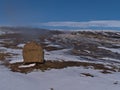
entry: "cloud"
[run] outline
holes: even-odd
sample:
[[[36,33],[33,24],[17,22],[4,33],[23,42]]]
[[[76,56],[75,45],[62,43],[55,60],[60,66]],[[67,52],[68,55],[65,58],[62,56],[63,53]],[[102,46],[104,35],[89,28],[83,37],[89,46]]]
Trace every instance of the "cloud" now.
[[[65,27],[81,27],[85,28],[90,27],[120,27],[120,21],[114,20],[103,20],[99,21],[94,21],[80,22],[71,22],[67,21],[61,22],[50,22],[44,23],[40,23],[41,26],[49,26],[56,27],[60,26]]]

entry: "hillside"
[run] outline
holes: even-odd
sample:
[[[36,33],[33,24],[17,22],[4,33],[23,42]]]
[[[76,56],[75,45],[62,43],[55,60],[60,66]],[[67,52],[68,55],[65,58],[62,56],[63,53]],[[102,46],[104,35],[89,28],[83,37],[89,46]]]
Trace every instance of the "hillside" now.
[[[66,32],[62,31],[50,30],[34,28],[20,27],[0,27],[0,82],[0,89],[3,90],[34,90],[32,89],[39,90],[84,90],[119,90],[120,88],[120,78],[119,80],[120,74],[120,32],[106,31],[68,31]],[[22,49],[26,42],[33,41],[33,40],[42,45],[45,55],[44,54],[45,60],[45,64],[37,64],[33,63],[29,64],[24,64],[23,61],[22,53]]]

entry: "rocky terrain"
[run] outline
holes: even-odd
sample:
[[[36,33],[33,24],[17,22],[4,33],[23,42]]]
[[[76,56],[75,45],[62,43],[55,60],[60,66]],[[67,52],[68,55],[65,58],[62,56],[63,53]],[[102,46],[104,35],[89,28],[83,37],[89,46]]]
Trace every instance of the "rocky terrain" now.
[[[109,32],[103,31],[80,31],[76,32],[74,31],[68,34],[66,34],[52,35],[54,36],[49,39],[49,40],[53,41],[52,42],[57,44],[65,48],[69,48],[71,49],[69,53],[75,55],[80,56],[80,57],[95,61],[97,60],[98,61],[107,62],[107,61],[112,63],[113,62],[119,63],[120,57],[120,32],[113,32],[107,31]],[[110,61],[109,59],[115,59],[118,61],[112,61],[112,60]]]
[[[119,62],[120,64],[120,32],[104,31],[70,31],[66,32],[60,31],[55,31],[57,30],[52,31],[43,29],[33,28],[29,28],[21,27],[17,28],[7,27],[1,27],[1,30],[5,32],[5,34],[0,35],[0,39],[4,41],[5,42],[0,42],[1,45],[7,48],[19,49],[23,49],[22,48],[17,46],[20,44],[24,44],[29,41],[36,41],[41,44],[44,49],[44,50],[49,51],[60,50],[65,49],[69,49],[69,52],[66,53],[73,55],[74,55],[87,60],[87,61],[113,63],[113,62],[118,64]],[[4,54],[0,56],[3,58]]]

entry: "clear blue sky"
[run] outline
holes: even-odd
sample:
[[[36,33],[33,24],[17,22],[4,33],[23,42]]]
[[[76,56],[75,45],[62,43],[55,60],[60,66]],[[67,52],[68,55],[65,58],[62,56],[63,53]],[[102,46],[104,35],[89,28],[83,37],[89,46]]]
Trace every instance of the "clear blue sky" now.
[[[49,22],[71,21],[72,22],[90,21],[103,20],[120,20],[120,0],[0,0],[0,25],[31,25],[36,23]]]

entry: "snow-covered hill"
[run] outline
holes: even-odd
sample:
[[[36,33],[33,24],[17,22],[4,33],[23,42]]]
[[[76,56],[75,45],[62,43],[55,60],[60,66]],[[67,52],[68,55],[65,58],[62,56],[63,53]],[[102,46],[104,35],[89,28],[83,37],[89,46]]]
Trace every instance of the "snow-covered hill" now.
[[[53,63],[53,64],[50,65],[53,65],[55,60],[59,65],[55,65],[56,68],[49,66],[44,71],[44,68],[42,70],[39,68],[35,68],[35,64],[25,65],[21,64],[17,67],[13,68],[15,64],[16,65],[23,61],[22,52],[22,48],[27,40],[24,41],[23,38],[26,38],[21,35],[22,34],[17,32],[11,33],[9,33],[9,29],[5,34],[4,30],[0,30],[1,34],[0,35],[0,90],[54,90],[119,90],[120,88],[120,42],[119,38],[120,34],[119,32],[93,32],[89,31],[83,32],[85,31],[78,32],[80,31],[65,33],[55,31],[47,33],[47,34],[51,33],[49,37],[41,37],[36,40],[39,44],[40,42],[43,47],[45,52],[45,56],[46,63]],[[23,70],[26,69],[30,69],[31,71],[24,73],[20,73],[22,72],[18,70]],[[41,68],[45,66],[43,65]],[[30,38],[29,34],[28,35]],[[61,65],[62,67],[59,66]]]

